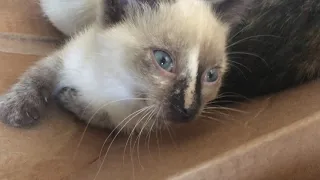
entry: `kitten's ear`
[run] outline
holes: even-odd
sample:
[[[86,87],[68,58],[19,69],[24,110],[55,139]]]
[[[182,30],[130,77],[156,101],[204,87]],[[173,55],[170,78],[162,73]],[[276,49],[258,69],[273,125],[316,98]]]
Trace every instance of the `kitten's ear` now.
[[[222,21],[227,23],[231,26],[233,26],[241,22],[241,21],[243,17],[246,13],[249,7],[250,7],[254,0],[213,0],[213,9],[218,16],[222,18],[221,19]]]
[[[129,7],[130,11],[134,11],[135,9],[140,10],[141,10],[142,6],[148,5],[148,6],[152,7],[156,6],[156,1],[158,0],[101,0],[97,14],[98,18],[97,16],[98,21],[101,25],[106,26],[114,24],[121,21],[127,14],[128,13],[128,9]]]

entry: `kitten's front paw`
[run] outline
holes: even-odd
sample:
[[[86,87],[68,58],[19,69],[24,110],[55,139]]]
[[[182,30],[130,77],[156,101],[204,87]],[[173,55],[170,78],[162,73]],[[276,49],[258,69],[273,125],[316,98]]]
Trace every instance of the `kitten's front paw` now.
[[[12,92],[6,95],[5,95],[3,99],[0,99],[0,120],[6,124],[16,127],[24,127],[33,125],[38,122],[43,111],[44,111],[46,104],[48,100],[48,98],[49,97],[41,95],[44,93],[35,93],[37,92],[29,93],[25,93],[21,92],[17,93],[16,92]]]

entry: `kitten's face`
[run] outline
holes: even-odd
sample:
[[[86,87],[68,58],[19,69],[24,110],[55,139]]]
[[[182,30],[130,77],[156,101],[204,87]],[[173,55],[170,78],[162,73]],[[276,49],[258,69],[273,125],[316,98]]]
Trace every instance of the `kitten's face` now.
[[[112,30],[113,36],[121,37],[119,41],[124,47],[129,69],[133,69],[133,76],[137,77],[137,84],[133,90],[137,97],[147,98],[142,101],[139,108],[149,106],[155,106],[157,109],[152,117],[160,122],[187,122],[196,119],[206,103],[211,100],[215,99],[221,85],[221,80],[226,70],[227,65],[225,48],[226,50],[227,27],[218,20],[212,12],[209,5],[202,1],[190,0],[179,0],[173,3],[162,3],[155,9],[145,6],[142,11],[134,12],[120,24]]]

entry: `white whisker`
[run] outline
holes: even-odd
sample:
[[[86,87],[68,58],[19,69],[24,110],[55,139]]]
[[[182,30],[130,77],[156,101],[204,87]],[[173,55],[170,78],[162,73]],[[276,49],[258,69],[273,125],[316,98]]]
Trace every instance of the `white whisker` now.
[[[213,111],[207,111],[203,110],[202,113],[209,114],[220,114],[228,117],[232,116],[230,114],[222,112],[218,110],[213,109]]]
[[[76,150],[74,153],[73,157],[73,161],[74,161],[77,155],[78,149],[79,149],[82,142],[87,129],[86,127],[84,131],[85,132],[83,132],[81,137],[77,145]],[[81,119],[82,119],[83,116],[88,107],[92,104],[93,100],[91,101],[90,101],[86,107],[84,109],[80,117],[78,118]],[[88,127],[88,124],[87,125]]]
[[[149,153],[151,156],[150,145],[150,141],[151,135],[153,128],[157,121],[158,120],[154,120],[151,126],[147,135],[147,139],[146,140]]]
[[[134,149],[134,145],[133,148],[131,148],[132,146],[131,147],[132,143],[133,134],[135,131],[135,130],[138,126],[150,112],[149,110],[153,108],[154,106],[154,105],[152,106],[146,110],[146,112],[137,122],[133,128],[129,136],[125,146],[124,153],[125,153],[127,145],[130,139],[130,149],[129,151],[131,159],[132,167],[133,177],[135,177],[135,171],[133,157],[133,153],[132,149]],[[124,162],[124,159],[123,160]]]
[[[132,130],[125,145],[124,152],[123,151],[124,155],[126,151],[126,148],[130,139],[131,139],[134,132],[137,127],[150,112],[147,112],[155,106],[153,104],[151,107],[150,105],[148,109],[145,110],[147,111],[146,114],[145,114],[140,118],[132,129]],[[130,155],[131,153],[131,141],[130,143]],[[123,160],[124,162],[124,159]]]
[[[254,38],[263,37],[267,37],[282,38],[280,36],[270,35],[255,35],[257,36],[252,36],[245,38],[242,39],[227,46],[226,49],[227,49],[233,46],[243,42],[247,40],[253,39]]]
[[[264,62],[267,67],[269,67],[269,65],[266,60],[261,57],[258,55],[253,53],[245,52],[231,52],[227,54],[230,55],[234,55],[238,54],[242,55],[240,54],[245,55],[250,55],[258,58]]]
[[[122,120],[110,133],[104,142],[100,151],[99,156],[99,160],[101,157],[103,152],[103,148],[107,142],[107,141],[111,136],[114,132],[115,131],[119,128],[122,124],[123,123],[129,118],[130,118],[120,129],[117,133],[117,134],[121,132],[121,130],[125,127],[128,122],[129,122],[135,117],[146,109],[148,107],[143,107],[145,108],[142,108],[132,113]]]
[[[248,67],[239,62],[231,60],[230,58],[229,61],[234,63],[243,67],[248,71],[251,73],[252,73],[252,70]],[[240,58],[236,58],[236,59],[238,59]],[[235,59],[235,58],[231,58],[234,59]]]
[[[103,105],[99,108],[98,109],[91,117],[87,123],[87,124],[82,134],[78,144],[77,147],[78,150],[82,142],[86,132],[89,127],[90,124],[95,115],[103,108],[111,104],[122,101],[129,100],[146,100],[143,98],[125,98],[127,99],[122,99],[108,102]],[[75,152],[74,159],[76,155],[76,154]]]
[[[160,158],[160,145],[159,141],[158,134],[159,129],[157,127],[156,132],[156,140],[158,148],[158,155]]]
[[[209,118],[207,119],[213,120],[219,123],[226,125],[226,123],[225,122],[215,118],[209,116],[201,115],[200,116],[200,117]]]
[[[137,151],[138,159],[140,166],[144,169],[141,163],[139,150],[140,144],[140,139],[143,131],[150,121],[156,109],[155,107],[154,110],[149,113],[149,115],[142,128],[139,134],[138,135],[137,140],[138,138]],[[136,142],[135,142],[133,146],[134,147]]]
[[[176,148],[178,147],[177,144],[174,139],[169,128],[170,126],[167,124],[165,124],[165,126],[171,139],[173,143]]]
[[[215,98],[217,99],[231,97],[239,97],[243,98],[247,100],[248,100],[250,99],[240,94],[232,92],[226,92],[221,94],[220,94]]]
[[[137,111],[140,111],[137,113],[127,121],[117,133],[111,142],[107,150],[107,151],[104,156],[100,166],[96,174],[94,179],[92,180],[96,180],[97,177],[101,170],[106,158],[111,147],[111,146],[124,127],[135,117],[145,110],[149,108],[151,106],[148,106],[143,108]],[[114,131],[115,129],[116,131],[116,127],[110,134],[107,138],[103,144],[103,147],[107,141],[107,140]],[[130,115],[126,118],[124,119],[127,119]],[[126,120],[121,121],[123,122]],[[133,114],[132,112],[131,116]],[[101,155],[101,152],[100,153]]]
[[[224,107],[205,107],[204,110],[225,110],[237,112],[242,113],[248,113],[248,112],[236,109],[232,108]]]

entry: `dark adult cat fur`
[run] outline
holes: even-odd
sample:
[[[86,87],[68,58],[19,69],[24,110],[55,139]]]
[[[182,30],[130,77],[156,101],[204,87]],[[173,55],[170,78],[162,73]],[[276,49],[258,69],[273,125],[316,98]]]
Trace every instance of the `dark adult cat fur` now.
[[[250,6],[246,7],[247,11],[238,25],[233,28],[229,40],[229,57],[230,69],[224,82],[220,93],[225,93],[232,92],[248,98],[278,92],[287,88],[290,88],[314,79],[319,78],[320,74],[320,0],[255,0]]]

